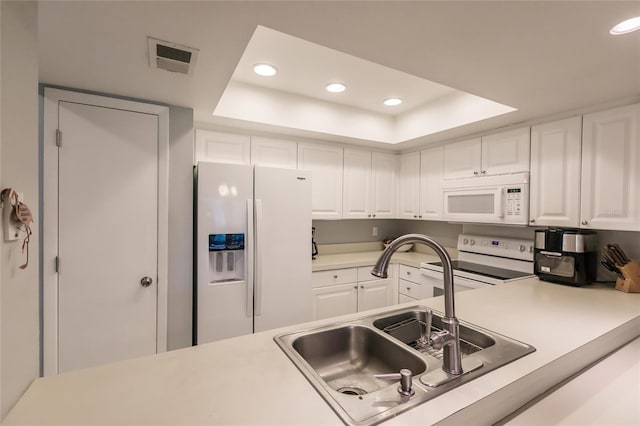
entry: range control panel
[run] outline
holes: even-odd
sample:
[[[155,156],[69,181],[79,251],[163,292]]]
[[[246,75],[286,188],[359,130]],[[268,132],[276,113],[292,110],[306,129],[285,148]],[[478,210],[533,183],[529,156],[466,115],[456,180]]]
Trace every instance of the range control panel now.
[[[516,259],[532,261],[534,253],[534,244],[533,240],[525,240],[496,237],[481,236],[464,234],[459,234],[458,241],[457,250],[472,253],[485,254]]]

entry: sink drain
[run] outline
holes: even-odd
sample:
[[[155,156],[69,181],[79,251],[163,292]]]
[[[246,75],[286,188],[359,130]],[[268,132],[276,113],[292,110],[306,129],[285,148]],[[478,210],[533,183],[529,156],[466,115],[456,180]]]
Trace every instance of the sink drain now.
[[[343,394],[350,395],[364,395],[368,392],[361,388],[352,386],[345,386],[338,389],[337,390],[337,391]]]

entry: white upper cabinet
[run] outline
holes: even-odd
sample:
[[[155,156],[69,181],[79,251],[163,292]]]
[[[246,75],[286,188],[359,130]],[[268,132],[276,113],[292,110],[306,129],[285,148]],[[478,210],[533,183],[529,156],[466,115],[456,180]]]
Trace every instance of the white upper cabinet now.
[[[399,200],[399,211],[397,217],[411,219],[442,220],[442,187],[444,158],[444,147],[436,147],[417,152],[405,154],[400,157]]]
[[[394,154],[388,154],[375,152],[371,154],[371,181],[372,183],[370,191],[372,200],[371,205],[372,217],[377,218],[395,218],[397,213],[397,182],[398,156]]]
[[[530,183],[530,225],[572,227],[579,228],[580,216],[580,190],[581,148],[581,116],[534,126],[531,129],[531,160]]]
[[[195,133],[196,147],[196,162],[201,161],[265,166],[269,167],[296,168],[297,164],[297,143],[293,141],[220,132],[202,129],[196,129]]]
[[[371,195],[372,177],[371,152],[346,149],[344,151],[344,177],[343,200],[343,218],[364,218],[371,217]]]
[[[251,138],[247,135],[233,134],[207,130],[201,129],[195,129],[196,153],[196,162],[202,161],[241,164],[250,164],[250,144]]]
[[[411,153],[400,155],[400,166],[398,192],[398,218],[418,219],[420,206],[419,204],[420,190],[420,152],[415,152]]]
[[[493,175],[510,173],[525,172],[529,171],[530,161],[530,127],[517,129],[482,137],[482,168],[480,172],[483,175]]]
[[[444,179],[451,179],[522,172],[529,171],[530,145],[530,127],[526,127],[446,145],[444,149]]]
[[[298,168],[312,171],[312,219],[342,219],[343,169],[343,147],[314,143],[298,143]]]
[[[635,231],[640,231],[640,104],[637,104],[596,113],[584,115],[583,120],[581,210],[580,226],[586,228]]]
[[[394,218],[396,213],[396,195],[397,155],[356,150],[344,149],[344,177],[343,218]]]
[[[420,206],[419,213],[419,218],[429,220],[442,220],[443,199],[442,190],[444,159],[444,147],[437,147],[421,151],[420,156],[420,177],[419,202]]]
[[[449,179],[462,178],[479,175],[481,168],[481,158],[482,150],[480,137],[468,140],[449,144],[444,147],[444,178]]]
[[[261,137],[251,136],[251,164],[261,166],[287,168],[295,169],[297,166],[297,143],[292,141]]]

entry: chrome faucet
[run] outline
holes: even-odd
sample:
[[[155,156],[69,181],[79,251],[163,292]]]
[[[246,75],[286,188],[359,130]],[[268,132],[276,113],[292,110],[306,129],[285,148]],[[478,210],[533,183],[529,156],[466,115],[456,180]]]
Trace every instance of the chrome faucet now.
[[[430,339],[432,346],[437,349],[443,346],[443,364],[442,368],[444,372],[455,376],[463,374],[460,345],[459,330],[459,322],[455,316],[452,261],[450,256],[443,246],[428,236],[420,234],[407,234],[392,241],[379,258],[373,268],[371,274],[381,278],[387,278],[387,272],[391,257],[396,250],[405,244],[412,243],[424,244],[434,250],[439,257],[443,266],[445,314],[442,320],[444,331],[433,335]]]

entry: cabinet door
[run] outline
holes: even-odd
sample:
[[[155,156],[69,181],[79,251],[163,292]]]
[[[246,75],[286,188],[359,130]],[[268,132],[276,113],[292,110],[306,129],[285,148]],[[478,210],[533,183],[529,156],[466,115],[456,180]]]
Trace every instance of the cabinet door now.
[[[366,218],[372,216],[371,197],[372,192],[371,183],[372,179],[371,166],[371,152],[345,149],[344,156],[343,218]]]
[[[293,141],[282,140],[270,138],[251,136],[251,164],[261,166],[287,168],[295,169],[297,166],[297,143]]]
[[[358,283],[358,298],[357,307],[359,312],[362,311],[388,306],[395,304],[395,300],[392,283],[390,278],[378,280],[362,282]]]
[[[531,127],[531,160],[530,183],[530,223],[534,225],[549,226],[578,227],[580,215],[580,179],[581,157],[581,116]]]
[[[196,162],[201,161],[240,164],[250,164],[250,136],[244,135],[225,133],[201,129],[195,129],[196,153]]]
[[[434,220],[442,220],[443,199],[442,188],[443,175],[444,151],[444,147],[438,147],[421,151],[420,182],[420,206],[419,217],[423,219]]]
[[[482,137],[482,167],[480,173],[482,175],[492,175],[521,172],[525,172],[529,171],[530,149],[530,127],[518,129]]]
[[[357,310],[358,287],[357,283],[346,284],[328,287],[316,288],[312,288],[312,315],[314,320],[323,319],[356,312]]]
[[[298,168],[312,171],[312,219],[342,219],[343,168],[343,148],[330,145],[307,143],[299,143],[298,148]]]
[[[399,218],[418,219],[419,209],[420,152],[412,153],[401,155],[400,160],[400,176],[398,188],[399,202],[399,210],[398,214]]]
[[[481,138],[475,138],[468,140],[449,144],[444,146],[444,179],[450,179],[472,177],[480,174],[481,166]]]
[[[600,229],[635,231],[640,230],[640,103],[597,113],[585,115],[583,120],[582,168],[581,215],[581,227]]]
[[[397,213],[397,164],[398,158],[395,154],[372,153],[371,161],[372,169],[372,217],[377,218],[395,218]]]

